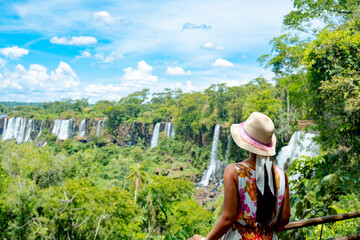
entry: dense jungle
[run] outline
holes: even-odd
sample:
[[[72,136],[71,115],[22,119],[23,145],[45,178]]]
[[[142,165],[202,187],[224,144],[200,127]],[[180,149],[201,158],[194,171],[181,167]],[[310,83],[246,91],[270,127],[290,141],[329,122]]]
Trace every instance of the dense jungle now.
[[[33,119],[35,128],[30,139],[19,144],[15,139],[0,140],[0,239],[182,239],[195,233],[206,235],[212,228],[222,213],[222,184],[215,185],[213,180],[208,187],[197,186],[204,171],[209,165],[215,126],[220,125],[217,159],[222,163],[222,171],[226,165],[244,160],[249,156],[233,142],[228,143],[230,124],[243,122],[253,111],[263,112],[274,121],[277,140],[277,152],[289,143],[291,135],[299,129],[299,120],[310,120],[312,124],[306,126],[302,131],[316,133],[316,140],[320,148],[319,155],[312,157],[301,156],[286,166],[291,186],[291,221],[356,211],[360,210],[360,170],[359,166],[360,136],[360,2],[355,0],[333,1],[294,0],[294,9],[283,18],[284,34],[271,40],[272,52],[259,57],[259,63],[275,72],[274,79],[266,79],[261,76],[244,85],[229,87],[225,84],[212,85],[202,92],[184,92],[180,89],[165,89],[161,92],[151,94],[147,88],[133,93],[117,102],[103,100],[90,105],[87,99],[65,99],[61,101],[34,103],[0,102],[0,133],[4,139],[4,125],[12,118]],[[351,234],[360,232],[359,218],[305,228],[298,230],[296,239],[319,239],[320,233],[323,239]],[[72,136],[63,140],[53,132],[55,121],[72,119],[74,127]],[[157,146],[151,148],[151,139],[157,123],[161,123]],[[173,136],[166,133],[165,124],[171,122],[175,132]],[[87,119],[85,135],[79,136],[81,121]],[[281,239],[289,239],[289,232],[284,231],[279,235]],[[104,124],[101,133],[97,133],[99,121]]]

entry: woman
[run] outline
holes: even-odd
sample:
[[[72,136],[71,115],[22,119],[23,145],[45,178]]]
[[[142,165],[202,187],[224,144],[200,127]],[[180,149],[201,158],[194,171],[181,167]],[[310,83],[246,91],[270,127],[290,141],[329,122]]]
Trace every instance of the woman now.
[[[275,155],[276,138],[273,133],[274,129],[274,125],[271,119],[265,115],[257,112],[253,112],[246,121],[240,124],[233,124],[231,127],[231,134],[233,139],[238,146],[249,151],[249,159],[239,163],[229,165],[226,169],[224,175],[224,193],[223,212],[220,219],[210,233],[205,237],[198,235],[193,236],[190,240],[212,240],[222,238],[223,240],[227,239],[236,240],[242,239],[246,240],[255,239],[277,239],[276,233],[280,232],[285,225],[289,222],[290,213],[289,187],[285,172],[281,169],[273,164],[270,157]]]

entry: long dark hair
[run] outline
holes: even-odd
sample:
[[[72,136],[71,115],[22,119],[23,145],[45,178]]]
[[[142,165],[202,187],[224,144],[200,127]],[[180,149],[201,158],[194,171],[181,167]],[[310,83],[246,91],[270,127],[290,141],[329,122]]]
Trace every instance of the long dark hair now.
[[[272,166],[273,185],[274,187],[274,196],[272,193],[268,185],[268,174],[266,170],[265,171],[265,187],[264,194],[263,196],[257,187],[257,207],[256,218],[256,222],[260,223],[261,226],[269,226],[270,223],[272,219],[272,215],[275,213],[276,207],[276,196],[275,191],[276,188],[275,181],[274,166]]]

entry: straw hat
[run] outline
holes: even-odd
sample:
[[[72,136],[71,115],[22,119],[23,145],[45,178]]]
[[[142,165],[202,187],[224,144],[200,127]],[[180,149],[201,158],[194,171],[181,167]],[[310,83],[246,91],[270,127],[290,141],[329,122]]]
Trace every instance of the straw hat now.
[[[271,119],[267,116],[261,113],[257,112],[253,112],[248,118],[245,122],[238,124],[231,124],[231,134],[233,139],[238,146],[244,149],[253,153],[265,156],[275,156],[276,138],[274,134],[274,125]]]

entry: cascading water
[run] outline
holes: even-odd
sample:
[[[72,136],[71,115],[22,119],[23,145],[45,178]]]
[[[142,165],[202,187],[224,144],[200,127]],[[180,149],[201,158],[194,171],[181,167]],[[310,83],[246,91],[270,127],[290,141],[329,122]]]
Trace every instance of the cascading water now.
[[[14,118],[10,118],[7,122],[5,119],[3,135],[3,140],[13,139],[17,139],[16,140],[18,144],[22,143],[24,139],[26,123],[26,119],[22,117],[18,117]]]
[[[165,125],[165,129],[164,129],[168,137],[169,135],[170,137],[171,131],[171,126],[172,126],[171,122],[167,122]]]
[[[52,130],[52,133],[58,136],[58,139],[65,140],[74,136],[75,130],[75,124],[74,120],[70,119],[64,120],[56,119],[54,122],[54,126]]]
[[[231,141],[232,137],[231,138],[231,133],[229,133],[228,138],[226,152],[225,156],[225,160],[226,164],[228,164],[228,160],[230,152]]]
[[[3,127],[2,140],[4,141],[5,140],[5,136],[7,127],[7,118],[5,118]]]
[[[174,125],[170,122],[168,122],[167,124],[166,122],[165,128],[166,129],[164,129],[167,135],[167,136],[172,138],[175,137],[175,129]]]
[[[39,132],[35,140],[37,140],[40,136],[42,132],[44,120],[42,120],[41,123]]]
[[[101,136],[104,128],[104,124],[105,124],[104,120],[99,120],[97,126],[96,136],[99,137]]]
[[[158,145],[159,135],[161,123],[157,123],[154,128],[151,140],[150,148],[156,147]]]
[[[219,159],[218,158],[218,143],[219,139],[220,125],[216,125],[215,127],[212,145],[210,163],[209,167],[204,171],[202,178],[198,185],[205,186],[209,185],[209,181],[212,180],[216,183],[216,175],[218,171],[221,167],[221,163]]]
[[[80,137],[84,137],[86,132],[86,119],[83,119],[80,124],[80,126],[78,136]]]
[[[135,128],[134,130],[135,126],[135,122],[133,122],[131,128],[131,132],[130,141],[128,142],[128,146],[130,146],[134,145],[135,137]]]
[[[292,160],[301,156],[307,156],[311,157],[315,156],[319,154],[319,146],[314,139],[316,135],[315,133],[309,133],[297,131],[292,135],[288,145],[284,147],[282,147],[279,153],[276,158],[278,166],[283,169],[287,169],[290,164]]]
[[[58,136],[61,124],[61,120],[60,119],[56,119],[54,122],[54,127],[53,125],[52,133],[57,136]]]
[[[172,125],[170,133],[170,137],[173,138],[175,137],[175,127],[176,126]]]
[[[31,136],[31,135],[35,130],[35,123],[33,119],[30,119],[28,122],[27,128],[25,136],[24,142],[27,142],[32,141]]]

